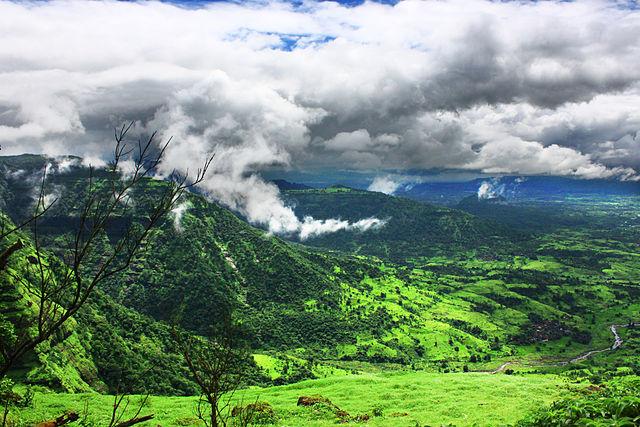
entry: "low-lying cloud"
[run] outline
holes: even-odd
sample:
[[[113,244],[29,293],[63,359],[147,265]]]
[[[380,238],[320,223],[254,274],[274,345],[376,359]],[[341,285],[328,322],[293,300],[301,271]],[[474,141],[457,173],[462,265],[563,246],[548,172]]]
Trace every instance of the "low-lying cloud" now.
[[[477,196],[479,200],[506,199],[516,197],[521,184],[527,181],[526,177],[507,178],[499,177],[493,177],[495,178],[488,179],[482,182],[477,192]]]
[[[402,184],[402,182],[394,179],[394,178],[388,175],[386,176],[381,176],[375,177],[371,184],[369,185],[368,190],[375,192],[379,192],[390,195],[395,193],[399,189]]]
[[[507,183],[501,183],[499,178],[494,178],[482,182],[477,192],[477,196],[479,200],[488,200],[500,198],[505,197],[507,190]]]
[[[3,154],[33,152],[54,155],[76,154],[94,163],[107,159],[112,150],[112,126],[135,119],[138,133],[159,130],[164,138],[174,137],[162,170],[193,171],[211,151],[217,157],[203,188],[212,197],[274,233],[312,236],[317,230],[360,229],[353,224],[300,219],[280,199],[277,187],[260,179],[259,171],[276,166],[292,168],[325,167],[374,170],[448,168],[475,170],[493,174],[543,174],[637,180],[640,157],[640,11],[603,0],[580,2],[403,1],[393,6],[369,2],[351,8],[331,2],[253,2],[245,4],[217,2],[186,8],[162,2],[64,1],[43,2],[0,1],[0,142]],[[393,193],[397,182],[381,173],[372,190]]]
[[[373,229],[378,229],[384,226],[387,221],[375,218],[370,218],[364,219],[351,223],[345,220],[334,219],[320,220],[316,220],[308,216],[304,218],[299,231],[299,236],[302,241],[324,234],[340,231],[357,231],[362,232]]]
[[[183,232],[182,220],[186,212],[192,207],[190,201],[184,201],[177,204],[171,211],[173,218],[173,222],[175,231],[179,233]]]

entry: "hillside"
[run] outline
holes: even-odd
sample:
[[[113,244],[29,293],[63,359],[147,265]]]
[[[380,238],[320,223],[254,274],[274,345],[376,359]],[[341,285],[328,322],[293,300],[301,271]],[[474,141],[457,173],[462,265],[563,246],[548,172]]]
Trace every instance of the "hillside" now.
[[[364,218],[376,218],[387,221],[383,227],[365,232],[346,230],[307,239],[304,244],[375,256],[396,261],[404,261],[408,258],[452,254],[467,251],[476,251],[480,254],[497,254],[517,251],[519,243],[526,241],[526,234],[490,220],[480,219],[462,211],[369,191],[357,190],[347,187],[334,186],[326,189],[292,190],[285,192],[285,197],[300,218],[309,215],[317,219],[339,218],[344,220],[355,221]]]
[[[539,234],[545,232],[550,232],[565,227],[588,227],[592,222],[592,218],[587,217],[585,213],[577,209],[570,210],[564,205],[527,202],[518,202],[504,198],[496,199],[480,199],[475,195],[463,198],[455,207],[482,219],[501,223],[517,229]]]
[[[441,284],[448,284],[448,276],[430,272],[390,266],[376,259],[329,254],[282,241],[248,225],[227,210],[192,194],[183,202],[189,205],[177,228],[171,218],[152,235],[145,249],[127,272],[105,284],[102,290],[117,302],[160,321],[169,321],[180,306],[184,307],[182,326],[200,334],[218,320],[226,306],[234,306],[250,329],[254,349],[288,351],[304,347],[302,356],[361,361],[407,363],[413,360],[434,361],[448,359],[464,361],[474,352],[498,355],[511,350],[493,344],[496,340],[507,341],[526,321],[528,307],[521,316],[491,317],[489,313],[466,314],[475,303],[439,290]],[[349,197],[335,199],[338,209],[352,202],[354,197],[363,197],[363,207],[371,209],[384,197],[383,210],[358,211],[351,215],[400,213],[399,207],[408,207],[401,218],[409,218],[412,209],[460,227],[475,232],[476,223],[470,215],[441,208],[426,207],[409,201],[371,193],[357,193],[344,189],[330,194],[345,194]],[[50,185],[59,194],[60,202],[42,223],[41,229],[53,250],[74,220],[73,208],[82,182],[82,169],[52,175]],[[141,211],[161,182],[149,181],[143,190],[131,196]],[[10,192],[14,185],[19,189],[22,181],[6,180],[6,200],[12,200],[13,212],[24,211],[28,205],[19,205],[19,194]],[[135,220],[135,218],[121,218],[115,222],[110,236],[113,240],[118,234],[118,223]],[[558,317],[557,311],[549,307],[549,316]],[[436,228],[443,240],[446,228]],[[402,224],[400,217],[391,226]],[[418,224],[426,224],[424,217]],[[379,239],[389,235],[385,231]]]
[[[320,190],[293,190],[285,192],[300,214],[336,216],[353,221],[370,215],[388,220],[384,227],[366,232],[329,235],[300,243],[286,241],[253,227],[232,212],[194,193],[177,202],[183,207],[181,216],[173,215],[151,234],[145,247],[128,270],[106,282],[64,332],[12,374],[23,381],[65,391],[111,391],[125,380],[127,391],[180,395],[194,392],[179,356],[173,351],[168,324],[178,311],[182,312],[181,326],[196,334],[205,333],[230,306],[249,335],[255,362],[247,384],[284,384],[306,379],[395,370],[421,370],[439,375],[470,371],[493,371],[510,362],[515,370],[553,372],[574,369],[571,362],[565,369],[557,366],[582,354],[611,346],[610,325],[639,318],[637,247],[631,240],[597,237],[598,228],[566,228],[531,236],[457,210],[426,205],[405,199],[341,187]],[[63,244],[63,237],[77,224],[77,207],[82,197],[87,170],[79,167],[62,168],[54,163],[46,191],[59,199],[40,224],[41,237],[52,259]],[[47,160],[33,156],[9,158],[3,165],[0,186],[4,209],[16,221],[31,208],[37,168]],[[148,179],[131,197],[134,208],[130,216],[115,218],[102,244],[112,245],[127,224],[141,220],[140,214],[166,183]],[[604,372],[623,357],[631,370],[640,367],[633,355],[637,345],[631,340],[620,352],[598,354],[575,365]],[[16,324],[14,313],[29,297],[18,285],[4,280],[1,321]],[[23,263],[30,252],[26,248],[12,262]],[[616,215],[635,215],[631,204]],[[113,178],[98,172],[100,183]],[[358,254],[348,254],[352,240]],[[511,239],[530,236],[526,242]],[[30,241],[26,231],[19,238]]]
[[[440,361],[445,354],[459,361],[467,360],[471,351],[488,352],[495,338],[507,339],[507,326],[517,327],[522,322],[493,324],[484,314],[478,322],[492,325],[488,333],[470,334],[467,323],[459,324],[437,313],[444,309],[457,317],[456,311],[470,307],[470,303],[417,286],[418,279],[403,268],[397,270],[375,259],[323,253],[283,241],[248,225],[227,210],[193,194],[181,202],[189,205],[178,228],[171,218],[151,236],[149,243],[128,271],[105,284],[102,290],[118,303],[161,321],[169,321],[180,306],[184,308],[182,326],[197,333],[203,333],[220,318],[220,313],[228,306],[233,306],[249,328],[255,350],[285,352],[306,349],[297,356],[350,361],[407,363],[413,360]],[[53,174],[49,185],[59,193],[60,202],[42,222],[41,229],[53,252],[63,235],[74,222],[73,208],[82,180],[82,170]],[[141,210],[159,182],[149,181],[144,190],[131,196]],[[14,200],[13,211],[20,212],[28,207],[15,202],[20,196],[9,192],[15,186],[20,189],[20,183],[8,179],[6,200]],[[133,221],[135,217],[116,220],[109,236],[112,240],[118,235],[118,223]],[[435,340],[440,342],[438,349],[432,346]],[[505,351],[498,347],[495,354]]]
[[[65,324],[61,333],[56,335],[45,345],[41,345],[18,366],[13,375],[34,384],[71,392],[85,392],[95,390],[103,392],[114,392],[121,384],[126,384],[127,389],[136,392],[148,391],[159,394],[192,394],[196,387],[186,376],[186,371],[181,356],[174,351],[168,327],[115,302],[101,291],[97,291],[77,316]],[[28,289],[38,280],[30,275],[23,276],[21,272],[30,271],[27,266],[34,253],[33,242],[27,234],[18,231],[7,243],[22,240],[24,247],[9,258],[8,268],[0,273],[1,292],[0,309],[0,326],[3,343],[25,332],[20,330],[20,325],[31,323],[35,314],[31,308],[38,300]],[[48,262],[51,266],[47,274],[59,275],[62,268],[51,255]],[[0,214],[1,226],[10,226],[7,217]]]

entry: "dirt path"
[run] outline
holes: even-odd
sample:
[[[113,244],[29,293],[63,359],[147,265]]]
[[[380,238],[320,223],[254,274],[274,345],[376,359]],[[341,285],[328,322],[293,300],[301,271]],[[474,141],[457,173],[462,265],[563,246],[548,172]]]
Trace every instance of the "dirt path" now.
[[[550,364],[546,363],[541,363],[537,366],[563,366],[585,360],[596,354],[615,350],[621,347],[624,342],[619,335],[617,329],[624,327],[635,326],[635,322],[624,325],[620,325],[612,324],[609,328],[614,337],[614,341],[611,347],[603,349],[589,351],[578,356],[568,360]],[[487,373],[494,374],[504,371],[509,366],[517,362],[512,361],[508,361],[499,366],[498,368],[492,371],[482,371]]]
[[[496,369],[496,370],[489,372],[491,374],[495,374],[503,371],[507,367],[513,364],[515,362],[505,362]]]

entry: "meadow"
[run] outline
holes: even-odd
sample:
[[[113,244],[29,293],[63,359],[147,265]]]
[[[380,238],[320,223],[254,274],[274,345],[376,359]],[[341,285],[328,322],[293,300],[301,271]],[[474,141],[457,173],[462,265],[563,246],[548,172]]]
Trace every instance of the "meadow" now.
[[[290,385],[242,390],[235,395],[234,403],[251,403],[257,400],[267,402],[274,408],[277,426],[298,426],[321,427],[334,425],[339,421],[327,407],[298,407],[297,402],[299,396],[322,395],[353,417],[364,414],[370,417],[366,425],[375,426],[430,426],[451,424],[459,426],[494,426],[512,424],[531,411],[549,404],[560,396],[570,394],[583,386],[554,375],[515,375],[475,373],[454,373],[446,374],[419,372],[351,375],[304,381]],[[112,396],[94,393],[79,394],[36,393],[34,406],[20,414],[24,426],[37,421],[53,418],[67,410],[90,411],[85,425],[105,425],[111,416]],[[194,414],[196,397],[169,397],[151,396],[142,414],[155,413],[155,419],[147,425],[178,426],[201,426]],[[142,396],[131,396],[130,413],[134,412]],[[359,425],[359,421],[351,421],[345,425]]]

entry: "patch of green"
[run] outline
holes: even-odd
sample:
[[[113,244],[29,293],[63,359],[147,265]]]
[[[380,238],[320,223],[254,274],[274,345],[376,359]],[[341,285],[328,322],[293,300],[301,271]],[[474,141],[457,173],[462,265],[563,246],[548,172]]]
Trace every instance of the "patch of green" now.
[[[300,407],[296,405],[299,396],[322,395],[353,416],[367,413],[371,418],[366,425],[379,426],[402,426],[454,424],[458,426],[489,426],[514,423],[529,412],[547,405],[562,394],[569,392],[565,382],[553,375],[533,375],[439,374],[417,372],[400,374],[373,374],[339,377],[307,381],[285,386],[246,390],[238,393],[235,402],[252,402],[258,400],[268,402],[275,411],[278,426],[307,426],[311,427],[332,426],[336,423],[335,415],[328,412],[320,412],[311,407]],[[86,400],[92,417],[98,424],[108,419],[112,398],[106,395],[86,394],[45,394],[37,393],[34,408],[20,413],[25,423],[48,419],[68,410],[74,409],[81,412]],[[194,418],[195,398],[165,397],[152,396],[143,413],[155,413],[155,419],[146,425],[178,426],[183,425],[201,425]],[[132,397],[132,405],[139,397]]]
[[[634,376],[630,376],[612,380],[599,385],[594,385],[585,389],[577,396],[566,397],[553,403],[550,407],[538,410],[517,424],[522,427],[573,426],[591,425],[596,426],[637,426],[640,422],[640,377]]]

